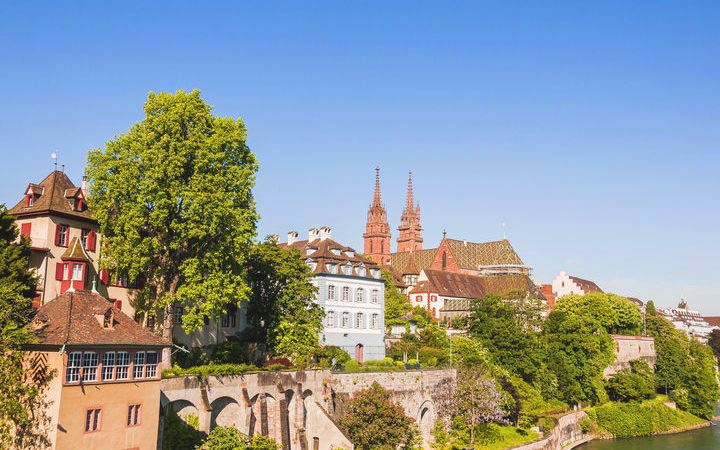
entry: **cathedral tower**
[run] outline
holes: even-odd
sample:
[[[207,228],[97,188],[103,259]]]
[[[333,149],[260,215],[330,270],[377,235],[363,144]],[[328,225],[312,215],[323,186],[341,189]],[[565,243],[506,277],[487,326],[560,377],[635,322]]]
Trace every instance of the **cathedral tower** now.
[[[385,209],[381,202],[380,188],[379,167],[376,167],[376,173],[375,188],[373,200],[367,215],[366,230],[363,235],[364,241],[364,254],[377,264],[382,265],[390,264],[390,250],[391,236]]]
[[[401,217],[401,224],[398,229],[400,233],[397,241],[398,245],[397,250],[398,253],[422,250],[422,244],[423,240],[421,236],[422,229],[420,225],[420,206],[414,204],[412,182],[412,172],[409,172],[407,199],[406,204]]]

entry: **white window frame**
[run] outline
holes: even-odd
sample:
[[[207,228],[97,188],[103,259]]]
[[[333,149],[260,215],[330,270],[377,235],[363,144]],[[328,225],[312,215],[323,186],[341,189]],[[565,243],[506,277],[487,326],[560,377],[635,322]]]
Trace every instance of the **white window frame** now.
[[[346,287],[343,287],[342,296],[342,301],[350,301],[350,289],[348,286],[344,286]]]
[[[344,328],[349,328],[350,320],[350,316],[349,312],[343,312],[342,315],[342,323],[341,327]]]
[[[127,380],[131,378],[129,376],[130,374],[129,370],[130,366],[130,353],[126,351],[118,351],[116,355],[116,380]]]
[[[328,288],[327,297],[329,301],[334,301],[335,299],[335,286],[331,284],[332,285],[328,285]]]
[[[111,381],[116,377],[114,372],[116,360],[116,354],[114,351],[110,351],[103,354],[101,376],[101,381]]]
[[[371,300],[372,298],[372,303],[377,304],[379,301],[379,290],[377,289],[373,289],[372,291],[372,295]]]
[[[358,302],[364,302],[364,289],[362,288],[357,288],[356,292],[355,301]]]
[[[65,380],[66,383],[79,383],[80,379],[80,373],[82,365],[82,352],[70,352],[68,355]]]

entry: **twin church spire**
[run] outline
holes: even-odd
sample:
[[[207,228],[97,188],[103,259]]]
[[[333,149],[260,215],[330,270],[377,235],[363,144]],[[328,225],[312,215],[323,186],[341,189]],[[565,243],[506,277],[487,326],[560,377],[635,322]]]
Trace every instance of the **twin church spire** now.
[[[391,236],[386,211],[381,201],[379,167],[376,166],[375,189],[372,203],[368,211],[365,234],[363,234],[364,242],[364,253],[375,262],[381,265],[390,264],[390,252]],[[422,242],[420,220],[420,207],[414,203],[412,180],[412,172],[409,172],[408,185],[406,203],[401,218],[401,224],[398,229],[400,233],[397,242],[397,252],[406,252],[422,250]]]

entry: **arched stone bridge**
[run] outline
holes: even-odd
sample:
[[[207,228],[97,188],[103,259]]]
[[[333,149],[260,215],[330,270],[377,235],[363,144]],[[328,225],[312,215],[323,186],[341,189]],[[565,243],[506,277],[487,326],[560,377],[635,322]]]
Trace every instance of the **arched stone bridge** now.
[[[200,430],[208,432],[217,425],[232,426],[247,434],[261,434],[273,437],[287,449],[320,450],[335,448],[352,448],[350,441],[336,426],[335,421],[344,411],[345,405],[355,392],[367,388],[375,381],[393,393],[393,399],[405,409],[407,415],[416,419],[427,445],[435,418],[435,409],[432,398],[435,388],[443,379],[456,377],[455,370],[438,370],[368,373],[332,373],[326,370],[294,372],[265,372],[234,376],[200,378],[196,377],[181,377],[162,380],[161,405],[164,411],[171,406],[180,415],[196,414],[200,420]]]

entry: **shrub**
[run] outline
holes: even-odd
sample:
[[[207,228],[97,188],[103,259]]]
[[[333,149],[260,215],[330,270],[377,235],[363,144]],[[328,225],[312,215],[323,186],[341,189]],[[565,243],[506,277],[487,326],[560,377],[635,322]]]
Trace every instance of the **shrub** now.
[[[187,368],[195,366],[199,366],[208,364],[209,360],[204,350],[196,347],[189,349],[186,345],[175,342],[175,344],[188,351],[177,351],[173,357],[175,364],[182,368]]]
[[[647,363],[641,360],[634,360],[630,362],[630,368],[621,370],[614,374],[606,383],[606,389],[610,398],[619,401],[638,401],[655,398],[655,377]]]
[[[210,361],[214,363],[225,364],[223,363],[242,364],[249,364],[253,363],[257,352],[257,344],[242,343],[235,340],[228,340],[218,345],[217,345],[213,351]]]
[[[171,369],[163,370],[162,375],[165,378],[184,376],[199,376],[203,377],[212,376],[224,376],[239,375],[251,372],[256,372],[262,370],[256,366],[245,364],[209,364],[207,365],[184,368],[176,365]]]
[[[313,358],[317,367],[324,368],[331,368],[333,365],[333,359],[336,360],[334,364],[342,366],[351,359],[350,355],[346,351],[339,347],[333,346],[326,346],[324,347],[318,347],[313,354]]]
[[[285,367],[283,368],[288,368],[293,367],[293,363],[287,358],[275,358],[269,360],[265,362],[264,366],[268,367],[276,365],[281,365]]]
[[[205,440],[195,448],[200,450],[279,450],[280,447],[274,439],[266,436],[256,435],[250,437],[242,433],[234,427],[228,427],[218,426],[213,429]]]
[[[163,435],[162,450],[193,450],[197,444],[201,442],[202,437],[199,431],[199,419],[197,415],[191,414],[182,419],[172,408],[168,408],[163,427]]]
[[[359,363],[355,360],[351,360],[344,364],[344,370],[347,371],[351,372],[356,371],[360,371],[361,367]]]
[[[689,425],[702,422],[699,418],[683,411],[670,408],[658,401],[635,403],[620,403],[608,404],[587,410],[588,415],[598,428],[616,437],[625,437],[646,436],[669,431]]]

